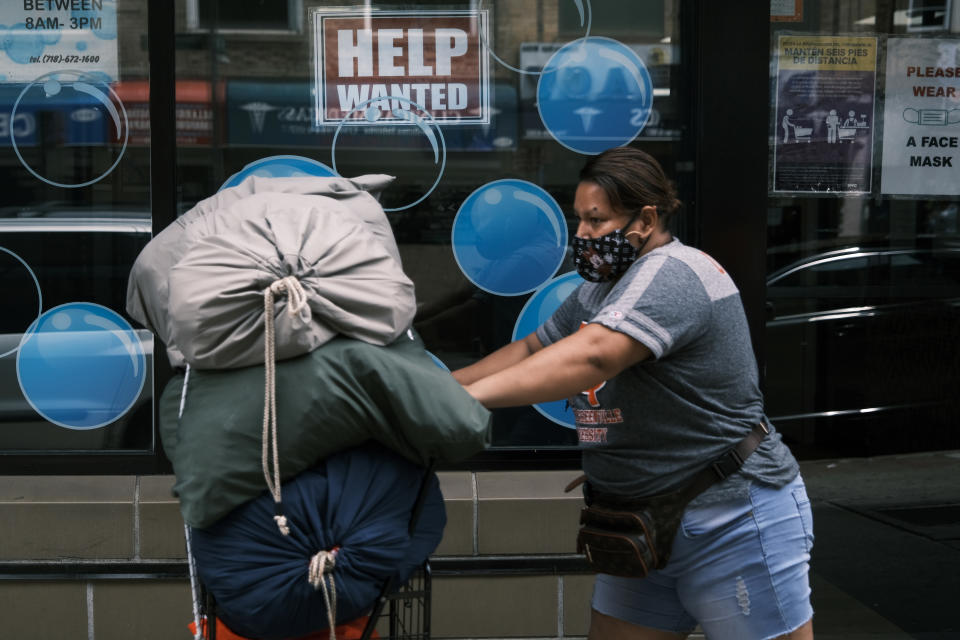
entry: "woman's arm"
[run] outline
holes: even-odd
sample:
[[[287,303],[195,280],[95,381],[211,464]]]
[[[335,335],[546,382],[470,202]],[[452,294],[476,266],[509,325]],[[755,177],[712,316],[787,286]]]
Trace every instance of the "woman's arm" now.
[[[512,342],[497,350],[475,363],[452,372],[453,377],[462,384],[467,385],[489,375],[496,373],[517,363],[543,348],[542,344],[534,332],[524,338]]]
[[[563,399],[596,386],[651,355],[649,348],[631,337],[598,324],[590,324],[571,335],[522,359],[515,360],[512,365],[466,383],[466,390],[488,408],[519,406]]]

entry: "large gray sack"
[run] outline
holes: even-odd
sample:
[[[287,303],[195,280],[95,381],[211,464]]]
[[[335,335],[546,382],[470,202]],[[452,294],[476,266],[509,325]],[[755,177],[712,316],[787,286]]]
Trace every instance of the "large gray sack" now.
[[[351,180],[340,178],[250,178],[203,201],[156,236],[140,254],[131,272],[126,310],[164,341],[172,366],[180,366],[187,362],[198,368],[232,368],[263,362],[263,289],[284,276],[296,276],[307,295],[308,307],[293,317],[285,313],[288,298],[278,295],[275,306],[277,359],[303,354],[339,333],[375,344],[388,344],[408,327],[415,311],[413,284],[403,273],[396,244],[386,216],[374,195],[393,179],[388,176],[365,176]]]

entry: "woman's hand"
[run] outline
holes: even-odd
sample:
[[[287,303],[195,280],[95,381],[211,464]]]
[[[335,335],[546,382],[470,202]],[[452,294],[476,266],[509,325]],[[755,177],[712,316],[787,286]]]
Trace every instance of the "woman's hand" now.
[[[510,343],[492,353],[475,363],[452,372],[455,379],[463,385],[467,385],[489,375],[496,373],[517,363],[543,348],[542,344],[534,332],[524,338]]]
[[[568,398],[608,380],[627,368],[649,357],[651,353],[647,347],[623,333],[592,323],[573,334],[545,348],[540,349],[502,369],[481,377],[457,377],[465,386],[467,391],[488,408],[520,406]],[[488,357],[496,356],[499,351]]]

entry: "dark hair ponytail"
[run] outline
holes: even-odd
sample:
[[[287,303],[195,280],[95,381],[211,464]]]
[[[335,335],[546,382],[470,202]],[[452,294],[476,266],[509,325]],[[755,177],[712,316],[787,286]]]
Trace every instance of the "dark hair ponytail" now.
[[[630,213],[639,212],[642,207],[649,205],[655,206],[663,226],[667,226],[671,219],[681,206],[674,185],[667,177],[657,160],[645,152],[631,147],[618,147],[606,151],[589,159],[579,174],[580,181],[594,182],[603,189],[614,208]]]

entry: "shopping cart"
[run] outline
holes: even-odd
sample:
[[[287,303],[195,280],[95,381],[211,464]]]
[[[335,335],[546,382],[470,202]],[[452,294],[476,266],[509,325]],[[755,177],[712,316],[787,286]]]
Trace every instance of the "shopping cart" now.
[[[384,591],[377,603],[362,636],[362,640],[368,640],[376,628],[382,639],[397,640],[430,640],[431,571],[429,561],[426,561],[422,567],[415,572],[405,584],[391,591],[385,586]]]
[[[398,584],[394,576],[385,581],[374,604],[362,633],[361,640],[369,640],[376,631],[381,640],[430,640],[432,577],[429,558],[402,584]],[[201,625],[201,621],[216,621],[217,607],[215,598],[197,577],[194,560],[190,548],[190,527],[185,527],[188,561],[190,565],[191,586],[194,592],[194,613],[195,625]],[[408,530],[412,536],[419,518],[434,474],[434,464],[425,468],[419,490],[411,514]],[[203,633],[196,636],[208,640],[217,640],[217,624],[203,624]]]
[[[813,127],[808,127],[794,126],[794,136],[796,142],[804,141],[810,143],[813,130]]]
[[[838,129],[838,140],[842,142],[843,141],[847,141],[852,142],[856,139],[857,127],[849,127],[839,126]]]
[[[407,582],[397,588],[385,586],[373,610],[363,631],[362,640],[369,640],[375,631],[382,640],[429,640],[430,634],[432,581],[430,564],[427,560],[410,578]],[[214,620],[216,615],[216,601],[201,583],[199,587],[200,604],[199,613],[202,620]],[[217,640],[216,625],[209,625],[202,636],[206,640]]]
[[[383,639],[382,633],[387,630],[389,640],[430,640],[430,613],[432,578],[429,557],[406,583],[397,587],[395,577],[389,578],[382,588],[381,593],[371,613],[361,640],[369,640],[377,627]],[[433,474],[434,465],[431,463],[425,470],[417,498],[411,512],[411,517],[408,527],[408,534],[413,534],[421,512]]]

